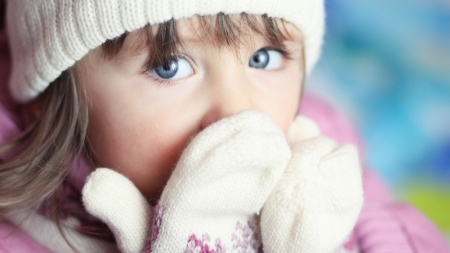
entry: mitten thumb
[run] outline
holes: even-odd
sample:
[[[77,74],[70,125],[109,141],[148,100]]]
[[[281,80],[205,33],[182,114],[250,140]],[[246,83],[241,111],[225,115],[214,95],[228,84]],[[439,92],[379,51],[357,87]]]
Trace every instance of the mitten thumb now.
[[[152,214],[151,209],[146,200],[132,182],[124,176],[112,170],[104,168],[99,168],[90,175],[82,191],[82,197],[85,208],[92,215],[98,218],[108,225],[115,237],[120,251],[124,253],[137,253],[142,252],[146,244],[149,234]]]
[[[299,117],[298,115],[290,126],[288,133],[288,140],[291,146],[301,142],[307,139],[319,136],[320,134],[320,130],[317,124],[312,120],[306,117],[299,115]]]
[[[364,201],[360,166],[358,154],[356,148],[349,144],[340,146],[332,140],[324,137],[317,137],[308,139],[293,146],[293,155],[282,179],[264,205],[261,216],[261,227],[264,252],[270,253],[275,252],[326,253],[333,252],[342,245],[344,241],[353,229]]]

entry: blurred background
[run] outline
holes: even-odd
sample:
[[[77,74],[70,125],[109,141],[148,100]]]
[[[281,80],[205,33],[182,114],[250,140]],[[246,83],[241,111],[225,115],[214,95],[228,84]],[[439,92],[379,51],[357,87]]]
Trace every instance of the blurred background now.
[[[369,164],[383,176],[398,198],[414,204],[438,224],[450,240],[450,1],[446,0],[381,0],[375,1],[341,0],[327,0],[327,34],[321,60],[307,84],[307,91],[328,101],[336,107],[346,112],[359,128],[366,144],[366,154]]]

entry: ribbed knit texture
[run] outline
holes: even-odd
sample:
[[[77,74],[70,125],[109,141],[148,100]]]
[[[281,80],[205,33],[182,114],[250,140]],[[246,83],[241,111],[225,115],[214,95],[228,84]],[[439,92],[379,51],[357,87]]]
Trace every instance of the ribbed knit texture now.
[[[357,229],[361,250],[368,253],[387,252],[392,252],[411,253],[420,252],[413,248],[413,244],[408,236],[404,231],[405,230],[400,219],[390,210],[379,203],[373,203],[371,204],[366,204],[358,221],[358,225]]]
[[[323,0],[281,0],[277,1],[269,0],[178,0],[79,0],[9,0],[8,5],[8,13],[7,17],[10,42],[13,59],[13,70],[10,87],[13,96],[17,101],[25,102],[34,98],[48,87],[49,83],[56,79],[61,73],[79,60],[91,50],[99,46],[107,40],[121,35],[126,31],[132,31],[143,27],[147,24],[158,24],[169,20],[190,17],[196,14],[203,15],[214,15],[220,12],[227,14],[238,14],[244,12],[257,15],[266,14],[272,17],[282,18],[296,25],[302,32],[305,38],[306,68],[309,73],[319,56],[324,30],[324,8]]]

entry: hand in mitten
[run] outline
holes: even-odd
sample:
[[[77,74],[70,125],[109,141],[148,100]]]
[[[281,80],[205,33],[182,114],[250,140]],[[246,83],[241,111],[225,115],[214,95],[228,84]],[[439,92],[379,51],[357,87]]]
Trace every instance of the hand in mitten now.
[[[151,248],[146,252],[257,252],[260,245],[256,232],[257,226],[254,219],[283,173],[291,154],[289,147],[284,134],[268,116],[257,112],[248,111],[218,121],[201,132],[192,141],[184,151],[163,192],[155,212],[151,242]]]
[[[360,167],[358,155],[354,146],[349,144],[340,146],[332,140],[319,135],[318,127],[309,119],[299,116],[290,128],[289,139],[292,151],[292,157],[284,174],[277,186],[264,205],[261,215],[261,229],[264,253],[292,252],[311,253],[324,253],[333,252],[341,246],[353,228],[363,204],[363,192]]]
[[[88,178],[82,192],[83,203],[87,211],[107,224],[113,233],[117,242],[120,252],[125,253],[141,253],[145,248],[150,232],[152,214],[151,209],[145,198],[134,185],[131,181],[121,174],[112,170],[104,168],[100,168],[93,172]]]

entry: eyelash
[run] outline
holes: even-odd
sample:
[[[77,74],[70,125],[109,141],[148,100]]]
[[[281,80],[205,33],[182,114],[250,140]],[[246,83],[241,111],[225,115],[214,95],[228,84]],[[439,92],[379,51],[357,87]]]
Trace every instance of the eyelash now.
[[[172,86],[182,81],[179,80],[163,79],[155,77],[154,75],[148,73],[152,70],[155,69],[150,66],[148,66],[144,72],[148,78],[151,78],[153,82],[156,82],[157,87],[166,86]],[[292,60],[292,53],[288,51],[281,48],[269,46],[267,47],[263,47],[257,50],[257,51],[262,49],[269,50],[273,50],[278,52],[284,56],[282,57],[288,60]],[[163,59],[169,61],[174,59],[183,59],[189,62],[189,64],[193,65],[193,61],[188,57],[181,55],[177,55],[173,57],[175,58],[171,58]],[[193,67],[194,72],[195,74],[195,70]]]
[[[176,81],[168,79],[166,80],[167,79],[162,79],[155,77],[152,76],[153,82],[155,82],[158,87],[165,86],[172,86],[182,81],[179,80],[174,80]]]
[[[144,75],[148,78],[149,78],[154,82],[155,82],[158,87],[163,86],[172,86],[182,81],[179,80],[175,80],[158,78],[151,74],[149,72],[155,69],[157,67],[147,66],[145,70],[144,71]],[[194,65],[192,60],[188,57],[180,54],[177,54],[170,58],[163,59],[163,61],[170,61],[174,59],[181,59],[185,60],[192,66]],[[193,67],[193,69],[195,73],[195,69]]]
[[[270,47],[270,46],[268,47],[264,47],[258,50],[264,49],[267,50],[273,50],[278,52],[281,53],[286,60],[290,60],[294,59],[292,57],[292,53],[286,50],[280,48],[274,47]]]

